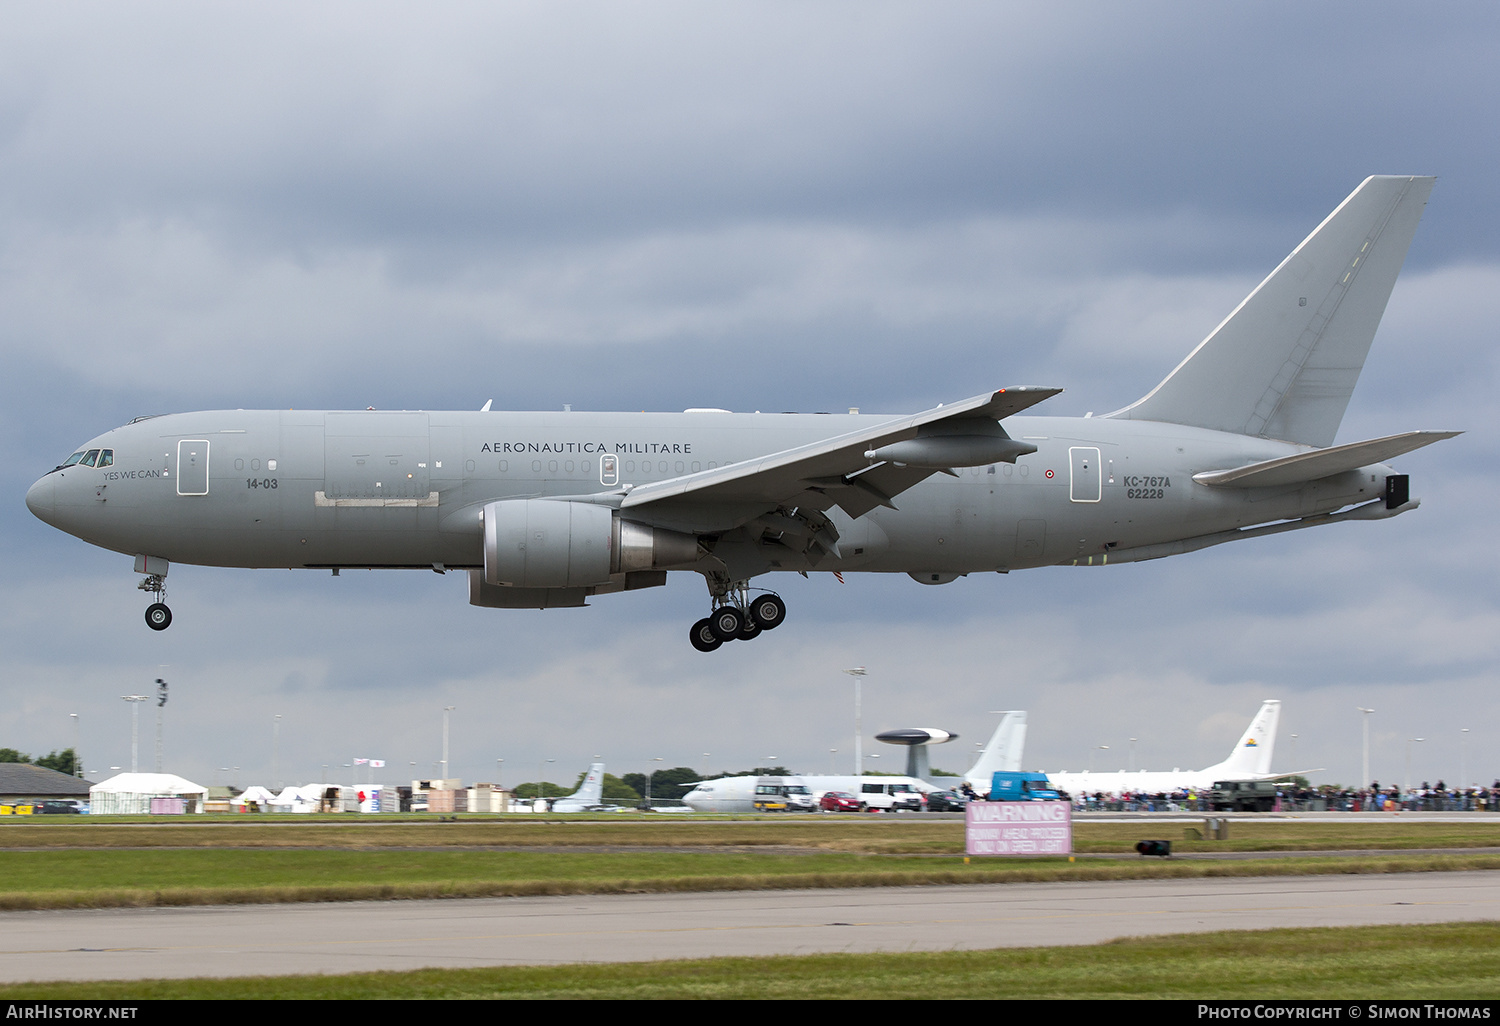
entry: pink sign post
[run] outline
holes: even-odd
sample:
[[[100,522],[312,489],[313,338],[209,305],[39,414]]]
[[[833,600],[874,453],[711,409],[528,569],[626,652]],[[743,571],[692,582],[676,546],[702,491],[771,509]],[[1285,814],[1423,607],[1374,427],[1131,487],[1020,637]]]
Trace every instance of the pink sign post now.
[[[1006,856],[1066,855],[1072,852],[1071,818],[1071,803],[1066,801],[1033,801],[1029,802],[970,802],[966,811],[966,854]]]

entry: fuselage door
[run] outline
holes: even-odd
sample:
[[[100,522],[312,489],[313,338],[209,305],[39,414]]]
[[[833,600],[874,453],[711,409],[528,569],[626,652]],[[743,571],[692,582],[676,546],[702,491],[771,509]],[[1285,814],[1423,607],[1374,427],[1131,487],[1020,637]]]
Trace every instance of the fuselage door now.
[[[1096,447],[1069,447],[1071,488],[1070,497],[1073,502],[1099,502],[1102,497],[1102,479],[1100,463],[1100,449]]]
[[[619,483],[619,459],[617,455],[605,454],[600,457],[600,484],[606,487],[616,487]]]
[[[180,495],[186,496],[207,495],[209,490],[209,442],[205,440],[178,440],[176,491]]]

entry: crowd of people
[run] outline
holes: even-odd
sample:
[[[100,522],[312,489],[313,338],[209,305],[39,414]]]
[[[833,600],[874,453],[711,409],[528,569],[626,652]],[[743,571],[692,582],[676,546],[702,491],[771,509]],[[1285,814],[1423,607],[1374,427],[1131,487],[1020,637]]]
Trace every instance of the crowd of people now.
[[[1405,791],[1396,786],[1383,786],[1377,781],[1362,789],[1341,788],[1334,785],[1303,787],[1287,783],[1277,785],[1275,811],[1500,811],[1500,779],[1490,787],[1450,788],[1440,779],[1435,785],[1426,782]],[[1181,789],[1171,793],[1088,794],[1071,796],[1075,811],[1213,811],[1207,790]]]

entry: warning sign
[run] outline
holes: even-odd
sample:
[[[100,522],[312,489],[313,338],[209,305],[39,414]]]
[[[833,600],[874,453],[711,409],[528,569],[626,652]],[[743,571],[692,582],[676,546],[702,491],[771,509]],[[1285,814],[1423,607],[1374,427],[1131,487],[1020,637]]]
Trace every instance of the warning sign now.
[[[1066,801],[1035,801],[1031,802],[970,802],[966,814],[966,853],[970,855],[1009,855],[1016,856],[1065,855],[1071,853],[1071,803]]]

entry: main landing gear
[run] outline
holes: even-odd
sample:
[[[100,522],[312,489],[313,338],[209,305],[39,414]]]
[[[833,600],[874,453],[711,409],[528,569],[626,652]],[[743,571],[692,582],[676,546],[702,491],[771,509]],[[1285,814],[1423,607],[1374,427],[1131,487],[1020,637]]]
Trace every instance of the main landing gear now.
[[[138,588],[154,595],[157,599],[148,606],[145,612],[145,621],[150,628],[156,631],[163,631],[172,623],[172,612],[163,600],[165,596],[164,575],[150,574],[138,584]]]
[[[766,593],[749,600],[747,585],[742,583],[712,596],[715,608],[709,616],[694,623],[690,631],[690,640],[696,650],[704,652],[714,651],[727,641],[753,639],[764,631],[772,630],[785,621],[786,605],[776,594]],[[731,592],[739,593],[731,598]]]

